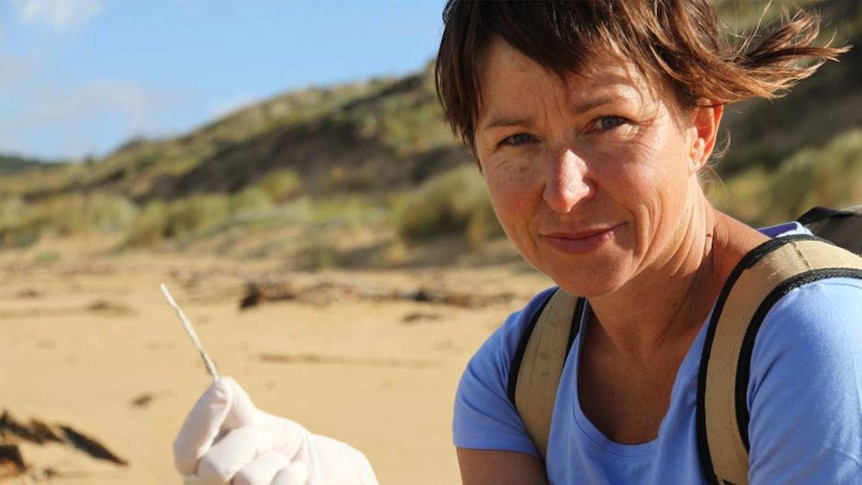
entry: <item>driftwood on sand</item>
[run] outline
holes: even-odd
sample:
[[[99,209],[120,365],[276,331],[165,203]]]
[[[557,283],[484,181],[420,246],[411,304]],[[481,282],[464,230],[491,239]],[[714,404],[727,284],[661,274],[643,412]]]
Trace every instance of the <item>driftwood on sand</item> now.
[[[4,410],[0,418],[0,480],[21,475],[30,470],[22,453],[19,445],[24,442],[40,445],[45,445],[51,443],[70,447],[86,454],[95,459],[107,461],[120,466],[127,466],[128,462],[118,456],[97,440],[68,425],[58,424],[50,424],[32,417],[27,423],[14,418],[9,412]],[[53,470],[32,470],[39,475],[50,475]]]
[[[303,285],[291,281],[279,280],[246,282],[246,291],[239,304],[240,309],[246,309],[267,302],[291,300],[316,304],[329,304],[346,300],[401,301],[411,301],[468,308],[482,308],[509,303],[519,297],[513,293],[509,292],[493,294],[484,294],[451,290],[444,288],[422,287],[403,289],[384,288],[338,282],[320,282]]]
[[[27,468],[18,446],[13,444],[0,444],[0,480],[21,475],[25,472]]]

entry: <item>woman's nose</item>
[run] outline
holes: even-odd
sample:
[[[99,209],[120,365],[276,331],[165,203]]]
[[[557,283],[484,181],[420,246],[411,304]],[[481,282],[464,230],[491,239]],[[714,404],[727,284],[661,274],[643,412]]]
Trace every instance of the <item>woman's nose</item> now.
[[[543,197],[546,202],[555,212],[568,213],[579,203],[591,197],[594,191],[593,184],[588,178],[584,161],[571,150],[567,149],[555,155],[549,160]]]

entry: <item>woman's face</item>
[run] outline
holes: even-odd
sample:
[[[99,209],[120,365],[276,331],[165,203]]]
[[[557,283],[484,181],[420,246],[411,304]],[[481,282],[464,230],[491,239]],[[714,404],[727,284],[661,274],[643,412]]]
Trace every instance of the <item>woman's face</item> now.
[[[476,152],[496,211],[508,235],[528,261],[573,294],[593,297],[611,293],[646,272],[669,265],[683,248],[686,231],[692,227],[697,197],[703,197],[695,175],[707,158],[712,140],[702,138],[702,110],[680,110],[664,86],[650,86],[632,65],[613,55],[595,55],[584,71],[563,78],[541,66],[498,38],[489,43],[479,68],[482,101],[476,127]]]

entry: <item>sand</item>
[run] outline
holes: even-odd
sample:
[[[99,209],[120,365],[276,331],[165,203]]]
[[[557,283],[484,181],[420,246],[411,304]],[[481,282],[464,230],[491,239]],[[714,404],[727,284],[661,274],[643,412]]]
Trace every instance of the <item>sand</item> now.
[[[292,272],[279,260],[229,260],[179,253],[114,255],[91,251],[84,245],[45,259],[46,248],[4,253],[0,259],[0,407],[20,420],[35,418],[45,422],[73,426],[130,463],[125,467],[101,461],[63,445],[21,445],[30,472],[1,483],[124,484],[158,484],[181,483],[172,466],[171,443],[187,412],[210,382],[202,361],[158,287],[164,281],[193,324],[221,373],[236,378],[261,409],[298,421],[312,431],[350,443],[367,454],[382,484],[444,484],[459,483],[450,427],[453,398],[460,373],[481,342],[536,291],[550,283],[515,259],[496,264],[472,264],[399,270]],[[380,301],[346,295],[333,300],[268,302],[242,312],[237,308],[248,280],[290,280],[303,285],[324,284],[392,290],[432,286],[450,291],[489,295],[511,293],[512,298],[480,309],[393,299]],[[57,475],[45,478],[45,469]]]

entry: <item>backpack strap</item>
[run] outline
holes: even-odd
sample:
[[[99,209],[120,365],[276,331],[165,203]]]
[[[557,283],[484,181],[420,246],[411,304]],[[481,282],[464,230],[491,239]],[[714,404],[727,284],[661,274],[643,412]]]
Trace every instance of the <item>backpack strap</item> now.
[[[862,278],[862,258],[808,236],[787,236],[768,241],[747,255],[732,272],[716,303],[706,336],[698,381],[697,434],[701,463],[709,483],[746,484],[748,469],[748,414],[746,397],[754,340],[761,323],[774,303],[792,289],[815,280],[840,276]],[[509,370],[508,397],[518,412],[543,459],[547,459],[547,449],[555,398],[565,361],[579,330],[580,320],[586,301],[558,289],[548,299],[524,331]],[[815,234],[833,241],[857,254],[862,253],[862,205],[841,210],[814,209],[799,219]],[[789,243],[793,245],[771,254]]]
[[[703,350],[698,384],[697,431],[700,457],[708,482],[716,484],[748,484],[749,462],[748,411],[746,401],[750,370],[750,362],[756,335],[763,320],[775,302],[794,288],[821,279],[846,276],[862,278],[862,258],[850,252],[810,236],[801,235],[776,238],[766,242],[747,255],[732,272],[717,301],[707,332]]]
[[[546,459],[551,422],[557,390],[567,356],[579,329],[580,318],[585,300],[571,295],[561,289],[557,289],[537,313],[522,335],[518,349],[509,371],[508,395],[522,419],[530,436],[544,460]]]

